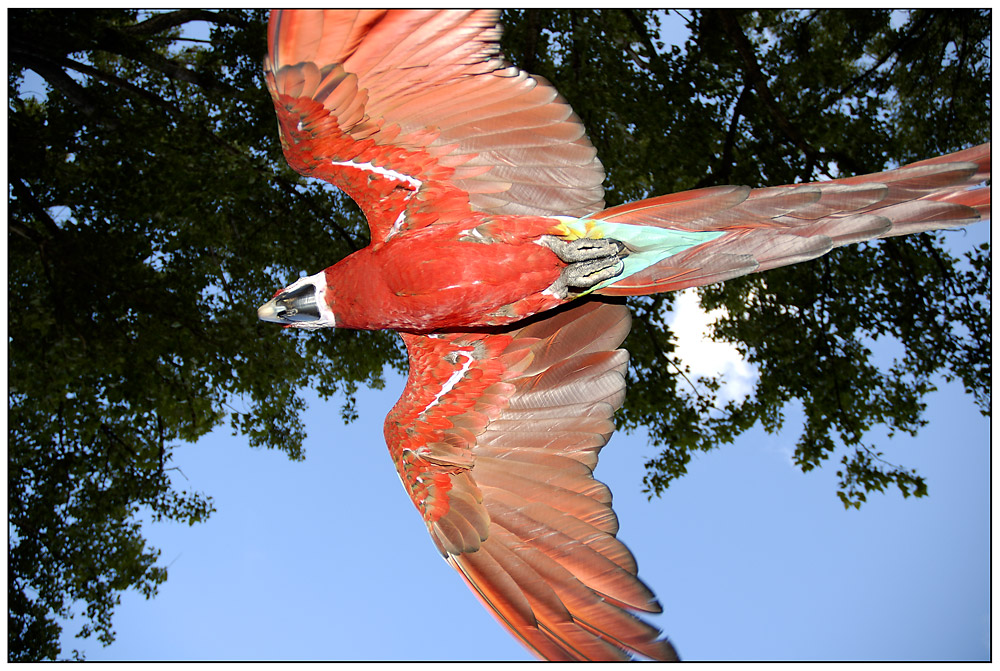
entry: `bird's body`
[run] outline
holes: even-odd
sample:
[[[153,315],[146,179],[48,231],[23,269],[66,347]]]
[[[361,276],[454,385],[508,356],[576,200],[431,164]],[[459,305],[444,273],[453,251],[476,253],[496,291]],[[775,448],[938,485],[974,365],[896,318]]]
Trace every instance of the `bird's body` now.
[[[411,367],[406,390],[385,421],[385,437],[400,477],[442,554],[504,626],[538,655],[552,659],[617,659],[634,653],[653,658],[673,658],[673,646],[630,612],[657,612],[660,604],[638,579],[635,560],[619,540],[609,491],[591,476],[598,452],[614,430],[612,416],[623,400],[627,352],[618,348],[629,329],[628,311],[622,304],[583,297],[657,293],[696,286],[810,259],[852,242],[974,222],[989,211],[989,187],[977,188],[989,175],[989,144],[879,174],[820,183],[756,189],[721,185],[604,209],[603,170],[575,115],[552,87],[501,61],[496,11],[273,12],[266,71],[288,163],[298,171],[337,184],[362,207],[371,229],[371,244],[325,270],[288,286],[259,310],[262,318],[304,328],[329,326],[401,331]]]
[[[491,219],[480,214],[459,223],[420,229],[365,248],[324,272],[327,285],[340,287],[328,295],[328,305],[336,317],[338,326],[359,329],[389,329],[407,331],[423,331],[447,328],[505,324],[560,304],[561,300],[541,295],[559,276],[562,263],[547,247],[533,243],[538,234],[495,244],[471,239],[469,231]],[[555,222],[525,218],[529,228],[544,232]]]

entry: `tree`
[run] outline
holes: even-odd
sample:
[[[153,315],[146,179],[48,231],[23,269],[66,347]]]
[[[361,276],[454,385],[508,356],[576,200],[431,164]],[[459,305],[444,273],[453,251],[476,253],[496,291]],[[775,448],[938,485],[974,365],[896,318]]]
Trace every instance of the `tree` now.
[[[308,386],[344,398],[343,418],[353,417],[352,393],[360,385],[380,386],[385,365],[403,369],[403,355],[392,334],[333,332],[273,338],[252,311],[271,291],[366,244],[366,227],[352,203],[337,192],[300,178],[284,164],[259,68],[265,49],[263,12],[12,11],[10,15],[9,364],[9,645],[11,659],[55,658],[60,618],[86,603],[84,634],[112,641],[111,616],[120,591],[132,587],[151,597],[167,574],[140,534],[143,515],[195,523],[213,510],[209,496],[181,490],[171,465],[171,444],[195,439],[226,420],[252,444],[302,459],[301,390]],[[692,14],[692,35],[684,50],[659,45],[656,13],[642,11],[526,11],[504,13],[506,53],[518,66],[551,79],[583,119],[608,171],[608,204],[686,188],[723,183],[770,184],[882,169],[888,161],[915,160],[989,139],[989,12],[701,12]],[[802,399],[807,418],[796,459],[805,471],[818,465],[844,443],[841,498],[857,506],[870,491],[895,483],[905,495],[926,493],[924,480],[908,469],[884,464],[863,436],[875,423],[911,433],[920,426],[921,400],[935,371],[961,380],[985,414],[989,406],[989,248],[978,251],[964,267],[942,251],[937,235],[853,247],[821,261],[705,289],[702,303],[729,311],[716,330],[761,365],[761,378],[751,397],[716,408],[719,380],[702,380],[692,396],[675,360],[665,318],[672,296],[637,301],[625,427],[645,425],[664,452],[646,466],[651,495],[682,474],[692,451],[717,448],[757,422],[774,430],[789,399]],[[907,353],[889,372],[873,368],[864,338],[898,337]],[[180,27],[196,21],[211,25],[209,45],[180,38]],[[29,69],[46,81],[47,96],[23,91]]]
[[[170,476],[171,442],[196,439],[228,417],[253,445],[280,449],[301,460],[300,388],[307,383],[331,393],[362,383],[378,384],[384,363],[402,360],[390,336],[344,333],[311,340],[264,338],[252,315],[261,295],[299,271],[299,259],[319,267],[323,255],[310,240],[336,238],[329,251],[340,256],[362,244],[360,220],[343,215],[344,202],[315,186],[302,186],[285,166],[275,143],[269,101],[260,88],[259,69],[264,49],[263,14],[235,15],[186,11],[142,17],[134,12],[11,12],[11,150],[10,297],[22,307],[10,312],[9,481],[10,536],[9,639],[12,660],[56,655],[53,615],[70,616],[75,601],[87,603],[85,634],[112,641],[111,614],[118,592],[131,586],[150,596],[167,575],[139,533],[139,512],[194,524],[213,510],[209,497],[175,488]],[[184,21],[211,20],[216,48],[169,51]],[[43,102],[16,93],[19,80],[29,66],[53,89]],[[284,266],[273,254],[278,238],[290,263]],[[231,408],[237,396],[250,407],[246,413]]]

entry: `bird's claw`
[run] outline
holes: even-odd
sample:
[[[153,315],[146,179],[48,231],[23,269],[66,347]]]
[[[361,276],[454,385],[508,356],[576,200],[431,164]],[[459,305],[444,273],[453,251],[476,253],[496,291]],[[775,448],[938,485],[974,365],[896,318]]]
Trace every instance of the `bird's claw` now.
[[[588,289],[604,281],[619,275],[624,269],[624,262],[618,257],[603,257],[596,259],[571,263],[562,273],[568,286]]]
[[[567,264],[604,258],[619,257],[624,255],[626,248],[622,242],[609,238],[602,238],[596,239],[584,238],[568,241],[563,240],[555,236],[543,236],[540,240],[541,244],[545,245],[563,261]]]
[[[545,236],[539,241],[553,251],[567,266],[549,290],[561,298],[566,298],[585,292],[593,287],[622,273],[624,269],[623,257],[627,255],[627,248],[622,242],[608,238],[596,239],[582,238],[570,241],[566,241],[554,236]]]

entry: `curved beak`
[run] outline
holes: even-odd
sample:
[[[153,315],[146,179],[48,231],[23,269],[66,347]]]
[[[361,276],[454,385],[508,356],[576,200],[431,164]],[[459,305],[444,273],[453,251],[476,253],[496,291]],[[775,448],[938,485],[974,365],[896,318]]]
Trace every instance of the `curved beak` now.
[[[257,313],[260,320],[279,323],[283,321],[278,315],[276,299],[272,299],[260,307],[258,309]]]
[[[283,324],[319,321],[321,317],[316,297],[317,287],[309,282],[293,289],[287,289],[280,292],[258,309],[258,316],[260,320]]]

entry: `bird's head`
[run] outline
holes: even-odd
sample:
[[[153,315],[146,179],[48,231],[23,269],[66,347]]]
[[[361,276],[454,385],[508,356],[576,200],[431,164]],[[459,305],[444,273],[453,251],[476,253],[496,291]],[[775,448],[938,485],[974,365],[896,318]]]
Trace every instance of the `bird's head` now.
[[[325,271],[313,275],[301,278],[284,289],[280,290],[267,302],[258,309],[259,319],[284,325],[284,326],[309,330],[336,326],[335,317],[325,298],[327,287]]]

